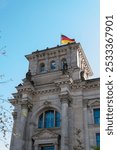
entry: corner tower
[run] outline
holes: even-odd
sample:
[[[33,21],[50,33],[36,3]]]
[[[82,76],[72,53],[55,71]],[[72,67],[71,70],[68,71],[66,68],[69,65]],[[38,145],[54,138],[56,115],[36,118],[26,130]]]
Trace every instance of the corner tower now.
[[[89,112],[89,106],[90,104],[93,112],[94,107],[99,110],[99,79],[89,79],[93,74],[87,59],[80,44],[81,43],[73,43],[65,45],[49,48],[42,50],[38,50],[26,56],[29,62],[29,69],[23,82],[16,87],[17,93],[13,94],[14,98],[9,101],[15,106],[13,114],[14,120],[14,124],[10,150],[72,150],[78,145],[77,140],[76,134],[73,133],[77,130],[81,132],[80,138],[81,144],[80,146],[84,147],[86,150],[90,150],[91,145],[95,145],[97,141],[93,139],[92,134],[95,135],[99,130],[99,125],[96,126],[96,130],[89,129],[88,123],[93,123],[91,118],[92,116]]]
[[[47,48],[43,50],[40,51],[38,50],[29,55],[26,55],[27,60],[28,58],[29,64],[29,68],[30,70],[34,80],[36,80],[35,77],[36,75],[38,79],[40,76],[40,81],[38,82],[43,82],[47,83],[47,82],[47,81],[42,79],[44,78],[45,80],[46,76],[48,76],[53,79],[51,80],[53,81],[48,81],[48,82],[52,82],[54,81],[52,80],[57,78],[62,74],[64,62],[67,63],[68,68],[68,72],[65,73],[68,74],[74,79],[72,80],[76,80],[80,79],[80,74],[83,70],[84,74],[84,78],[87,79],[93,74],[87,59],[80,44],[81,43],[71,43],[73,44],[62,45],[64,46],[59,46],[51,48]]]

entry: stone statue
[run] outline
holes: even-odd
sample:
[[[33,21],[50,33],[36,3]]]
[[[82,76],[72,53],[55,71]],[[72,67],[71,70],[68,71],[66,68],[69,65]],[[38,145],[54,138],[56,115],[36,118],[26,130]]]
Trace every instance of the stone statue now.
[[[63,66],[62,73],[65,74],[67,73],[68,69],[68,65],[66,61],[63,61]]]
[[[26,74],[26,79],[29,81],[31,81],[31,75],[30,68],[29,70]]]
[[[31,72],[30,69],[29,70],[26,74],[26,80],[29,81],[33,86],[34,84],[34,83],[31,78],[32,78]]]
[[[84,71],[81,71],[80,74],[81,80],[84,81],[85,80],[84,75]]]

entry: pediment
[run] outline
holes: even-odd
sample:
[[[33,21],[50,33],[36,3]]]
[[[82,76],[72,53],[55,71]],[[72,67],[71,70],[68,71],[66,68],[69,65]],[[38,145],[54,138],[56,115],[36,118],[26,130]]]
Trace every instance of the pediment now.
[[[98,100],[94,100],[96,101],[91,102],[93,101],[89,101],[88,104],[89,107],[93,107],[100,106],[100,101]]]
[[[53,139],[58,138],[58,134],[53,132],[54,131],[51,131],[47,129],[41,129],[43,130],[39,130],[33,135],[33,139],[42,139],[40,140],[45,139],[52,139],[55,138]]]

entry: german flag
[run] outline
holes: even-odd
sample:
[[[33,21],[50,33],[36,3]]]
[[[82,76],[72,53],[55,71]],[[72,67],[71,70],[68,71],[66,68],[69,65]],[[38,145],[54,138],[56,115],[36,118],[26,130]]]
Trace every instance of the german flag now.
[[[61,35],[61,44],[63,44],[74,43],[75,41],[75,39],[71,39],[64,35]]]

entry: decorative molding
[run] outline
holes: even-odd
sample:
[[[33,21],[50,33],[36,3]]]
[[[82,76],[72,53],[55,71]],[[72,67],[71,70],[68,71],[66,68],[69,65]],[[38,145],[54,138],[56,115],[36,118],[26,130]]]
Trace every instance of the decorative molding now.
[[[9,102],[14,106],[18,104],[18,100],[16,99],[9,99]]]
[[[70,104],[72,101],[71,94],[70,96],[69,92],[65,91],[67,92],[61,93],[60,92],[59,96],[61,103],[66,103]]]
[[[56,86],[60,87],[60,85],[68,84],[69,85],[73,83],[72,77],[71,79],[69,76],[70,75],[62,75],[60,78],[60,79],[54,81],[54,82],[56,85]]]
[[[47,101],[46,101],[42,104],[46,106],[52,105],[51,104],[51,102]]]
[[[15,111],[11,113],[13,114],[12,115],[15,121],[17,118],[17,112]]]
[[[56,93],[57,93],[61,90],[58,88],[52,88],[54,89],[50,88],[52,89],[45,89],[36,91],[35,94],[42,94],[40,95],[44,94],[48,94],[53,93],[51,94]]]
[[[53,57],[58,57],[62,55],[66,55],[68,50],[71,49],[71,50],[78,49],[79,45],[79,43],[72,43],[65,45],[60,45],[62,46],[57,45],[56,47],[50,48],[47,47],[46,49],[42,50],[38,51],[40,50],[37,50],[31,54],[27,55],[26,54],[26,58],[30,61],[37,59],[39,60],[44,59],[47,57],[49,59]]]
[[[76,83],[75,81],[71,86],[71,88],[72,90],[77,89],[90,89],[99,88],[100,86],[100,81],[99,80],[97,81],[90,82],[90,79],[87,83],[87,80],[83,81],[80,80]]]
[[[27,108],[29,112],[32,108],[33,106],[33,104],[30,104],[32,103],[28,100],[20,100],[19,103],[21,105],[22,109]]]
[[[23,87],[21,88],[17,88],[18,92],[30,92],[32,95],[34,91],[32,88],[28,87],[21,86]]]
[[[87,105],[89,105],[87,106],[91,108],[92,107],[100,107],[100,100],[89,100]]]
[[[33,136],[31,137],[35,140],[42,140],[55,139],[56,138],[57,140],[59,136],[60,135],[50,130],[46,129],[42,129],[40,130],[36,130]]]

